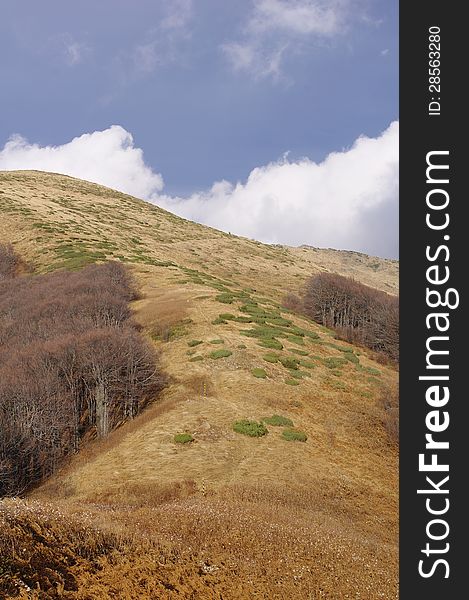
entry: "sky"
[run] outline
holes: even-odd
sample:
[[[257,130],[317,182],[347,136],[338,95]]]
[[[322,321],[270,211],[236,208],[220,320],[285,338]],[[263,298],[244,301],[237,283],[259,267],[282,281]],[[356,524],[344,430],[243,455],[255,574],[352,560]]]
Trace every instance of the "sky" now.
[[[3,0],[0,27],[0,169],[37,169],[66,173],[130,193],[191,219],[266,242],[350,249],[395,258],[398,250],[398,0],[125,0]]]

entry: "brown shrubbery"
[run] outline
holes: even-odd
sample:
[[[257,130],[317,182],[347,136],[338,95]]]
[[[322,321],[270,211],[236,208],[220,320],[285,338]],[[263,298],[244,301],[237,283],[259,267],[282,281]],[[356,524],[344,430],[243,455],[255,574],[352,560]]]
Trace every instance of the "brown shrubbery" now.
[[[369,287],[353,279],[330,273],[322,273],[312,277],[307,283],[303,300],[303,312],[310,317],[327,327],[334,329],[339,337],[353,343],[361,344],[395,361],[399,358],[399,303],[398,298]]]
[[[382,411],[382,415],[383,425],[388,435],[391,442],[397,446],[399,443],[399,394],[397,386],[384,385],[382,389],[379,398],[379,404]]]
[[[14,277],[19,269],[23,264],[23,262],[15,252],[11,244],[0,243],[0,282],[6,279],[9,279]]]
[[[83,436],[90,431],[104,437],[123,421],[136,415],[142,406],[158,392],[164,380],[158,369],[154,350],[140,335],[130,312],[129,301],[137,297],[127,270],[118,263],[88,266],[80,272],[59,272],[47,275],[11,278],[0,281],[0,496],[17,494],[52,473],[67,454],[77,450]]]

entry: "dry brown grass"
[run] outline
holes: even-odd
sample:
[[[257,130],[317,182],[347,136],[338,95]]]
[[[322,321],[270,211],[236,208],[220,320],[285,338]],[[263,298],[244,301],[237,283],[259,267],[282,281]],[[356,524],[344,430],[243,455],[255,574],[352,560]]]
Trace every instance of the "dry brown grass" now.
[[[268,501],[261,490],[237,489],[225,491],[221,499],[189,497],[176,499],[168,498],[153,508],[139,506],[103,507],[93,505],[79,509],[62,504],[23,503],[13,500],[2,507],[2,530],[0,544],[12,551],[2,568],[11,574],[1,580],[0,592],[7,598],[15,597],[15,590],[23,590],[20,597],[46,599],[60,597],[79,599],[192,598],[233,600],[247,598],[283,599],[290,598],[326,598],[332,600],[351,598],[391,600],[398,597],[396,583],[392,574],[397,558],[394,546],[369,537],[358,536],[346,519],[334,519],[317,507],[317,500],[309,494],[298,494],[292,504],[285,493],[273,491]]]

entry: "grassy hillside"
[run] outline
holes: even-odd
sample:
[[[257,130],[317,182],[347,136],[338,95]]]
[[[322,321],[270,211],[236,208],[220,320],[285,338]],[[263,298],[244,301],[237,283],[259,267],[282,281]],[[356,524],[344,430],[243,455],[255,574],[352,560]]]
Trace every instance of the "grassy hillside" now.
[[[71,598],[363,598],[397,598],[397,453],[384,428],[385,415],[380,400],[384,389],[396,384],[397,374],[392,367],[376,364],[368,351],[337,341],[329,330],[280,308],[284,293],[298,291],[310,274],[327,270],[354,277],[383,291],[397,292],[398,263],[351,252],[265,245],[183,220],[163,210],[123,194],[65,176],[33,172],[0,173],[0,238],[14,243],[15,247],[40,273],[61,268],[77,268],[91,262],[115,258],[131,265],[144,297],[133,304],[137,319],[158,349],[170,383],[159,402],[104,441],[93,442],[25,502],[4,501],[3,518],[33,552],[48,551],[50,575],[26,575],[19,562],[0,563],[0,571],[54,589]],[[234,430],[233,423],[244,420],[260,421],[275,414],[285,418],[266,420],[267,434],[254,438]],[[56,546],[66,546],[72,557],[66,568],[54,554]],[[291,429],[306,434],[306,442],[293,440]],[[175,435],[189,433],[186,444]]]

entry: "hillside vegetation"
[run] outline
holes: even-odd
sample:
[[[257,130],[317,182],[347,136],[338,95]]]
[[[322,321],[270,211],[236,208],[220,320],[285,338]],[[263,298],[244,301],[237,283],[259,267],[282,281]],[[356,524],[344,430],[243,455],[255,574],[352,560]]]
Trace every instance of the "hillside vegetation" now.
[[[87,443],[68,464],[24,500],[2,500],[0,523],[0,597],[49,598],[266,598],[397,599],[397,448],[387,426],[386,397],[396,387],[397,373],[393,367],[376,363],[372,351],[336,339],[333,331],[281,305],[286,293],[299,293],[311,274],[329,272],[345,275],[388,293],[397,293],[397,263],[350,252],[266,245],[194,224],[129,196],[65,176],[34,172],[0,173],[0,241],[9,242],[36,273],[76,270],[95,262],[120,261],[130,266],[141,296],[132,303],[133,317],[158,352],[168,383],[159,398],[140,415],[103,439]]]

